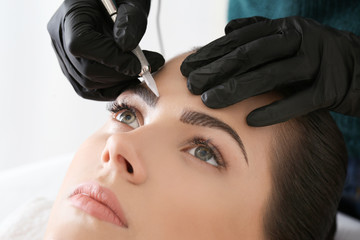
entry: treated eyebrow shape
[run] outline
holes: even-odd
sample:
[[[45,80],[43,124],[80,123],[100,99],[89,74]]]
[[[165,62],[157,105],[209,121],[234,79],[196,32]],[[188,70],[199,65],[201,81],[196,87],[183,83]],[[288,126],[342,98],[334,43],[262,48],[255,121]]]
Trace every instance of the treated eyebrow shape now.
[[[193,125],[206,127],[219,129],[226,132],[228,134],[237,142],[245,158],[247,165],[248,163],[248,159],[244,144],[238,134],[230,126],[218,119],[203,113],[187,110],[185,110],[182,114],[180,118],[180,121],[184,123]]]
[[[151,107],[155,107],[157,103],[158,99],[154,93],[144,85],[142,84],[137,84],[139,85],[134,85],[127,88],[126,91],[129,91],[139,96],[145,103]]]

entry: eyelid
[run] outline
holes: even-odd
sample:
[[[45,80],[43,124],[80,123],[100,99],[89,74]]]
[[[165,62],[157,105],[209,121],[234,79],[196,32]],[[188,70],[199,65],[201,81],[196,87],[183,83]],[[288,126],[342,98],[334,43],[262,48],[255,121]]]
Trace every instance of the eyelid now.
[[[107,110],[111,113],[111,117],[114,119],[121,113],[124,111],[131,111],[135,116],[139,124],[139,126],[142,126],[144,123],[143,117],[141,113],[135,106],[131,105],[124,100],[120,102],[114,101],[112,102],[107,105]]]
[[[224,159],[220,151],[219,152],[219,147],[214,144],[210,139],[205,140],[204,138],[200,137],[193,137],[187,144],[189,145],[182,149],[187,152],[193,148],[201,146],[205,146],[211,149],[211,150],[215,156],[214,156],[216,161],[218,164],[218,166],[215,166],[205,162],[199,159],[192,155],[191,156],[195,158],[203,164],[205,164],[211,167],[214,167],[218,169],[219,170],[226,169],[227,167],[227,163]]]

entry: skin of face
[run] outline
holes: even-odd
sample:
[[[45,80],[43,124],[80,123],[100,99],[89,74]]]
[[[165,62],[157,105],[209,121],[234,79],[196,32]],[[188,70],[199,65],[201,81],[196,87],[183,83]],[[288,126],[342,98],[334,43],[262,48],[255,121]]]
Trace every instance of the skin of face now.
[[[128,90],[118,97],[117,101],[124,101],[136,110],[136,114],[140,123],[140,127],[133,127],[114,118],[109,113],[109,120],[82,144],[75,156],[68,170],[53,207],[46,230],[45,239],[51,240],[65,239],[69,240],[82,239],[132,240],[205,239],[265,239],[263,235],[263,215],[271,189],[269,150],[274,130],[273,126],[257,128],[246,125],[246,116],[250,111],[273,101],[276,97],[272,94],[259,95],[222,109],[210,109],[203,104],[200,97],[190,93],[186,86],[186,79],[181,74],[179,68],[187,53],[170,60],[155,76],[160,96],[155,106],[150,106],[138,95]],[[127,229],[114,224],[100,220],[74,207],[69,203],[68,196],[77,185],[90,181],[95,181],[113,191],[120,203],[128,224]],[[236,131],[243,143],[246,151],[248,163],[237,141],[226,132],[218,128],[188,124],[179,120],[184,111],[194,111],[207,114],[224,122]],[[201,138],[211,143],[221,155],[221,160],[226,163],[226,167],[217,167],[197,158],[190,149],[198,147],[190,142],[195,138]],[[126,161],[133,167],[133,173],[128,172]]]

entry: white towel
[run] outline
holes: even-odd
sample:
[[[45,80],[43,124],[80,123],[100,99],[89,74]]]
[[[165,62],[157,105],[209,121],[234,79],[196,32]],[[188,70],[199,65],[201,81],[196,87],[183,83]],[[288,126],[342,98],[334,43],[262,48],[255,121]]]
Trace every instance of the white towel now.
[[[43,240],[45,232],[46,226],[50,213],[53,201],[45,198],[37,198],[30,200],[21,206],[17,209],[0,223],[0,240]]]

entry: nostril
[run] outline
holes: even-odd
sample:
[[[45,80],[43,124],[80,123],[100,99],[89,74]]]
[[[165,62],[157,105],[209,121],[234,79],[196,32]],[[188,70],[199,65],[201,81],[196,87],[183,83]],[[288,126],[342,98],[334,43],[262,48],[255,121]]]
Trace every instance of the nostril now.
[[[132,174],[133,172],[133,168],[131,164],[126,160],[125,159],[127,170],[128,172]]]

